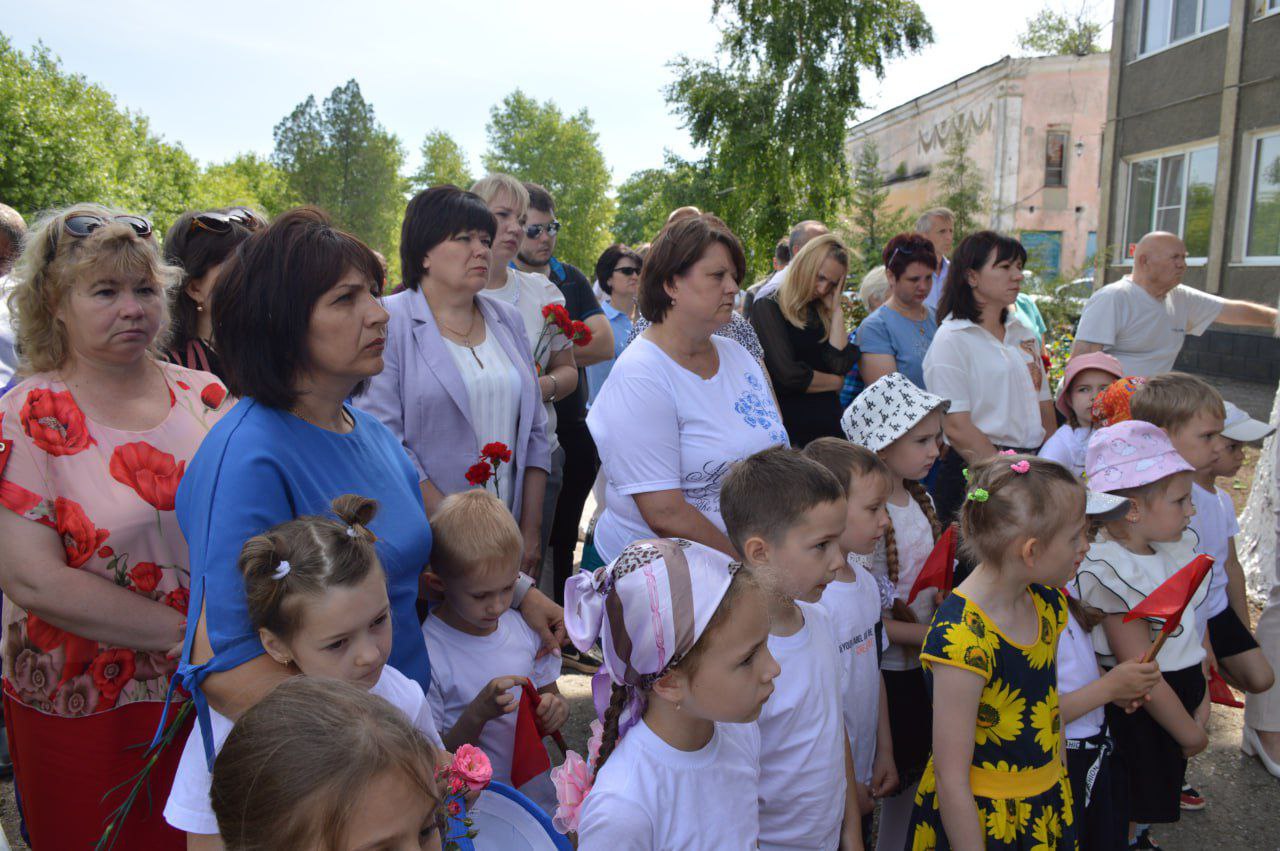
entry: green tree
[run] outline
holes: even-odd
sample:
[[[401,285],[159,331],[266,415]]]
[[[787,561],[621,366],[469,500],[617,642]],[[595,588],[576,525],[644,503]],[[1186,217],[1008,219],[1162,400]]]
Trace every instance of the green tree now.
[[[271,218],[296,203],[296,199],[292,196],[286,175],[267,158],[254,153],[241,153],[228,162],[210,165],[199,175],[191,207],[208,209],[236,205],[243,205],[263,211]]]
[[[564,115],[554,101],[538,102],[518,89],[492,108],[487,128],[488,148],[482,159],[487,171],[508,173],[524,181],[535,182],[545,187],[554,196],[557,216],[563,226],[557,244],[557,256],[584,269],[593,269],[598,256],[612,240],[610,225],[614,212],[614,200],[608,196],[611,177],[600,148],[593,121],[585,109],[569,116]]]
[[[917,49],[932,40],[932,30],[914,0],[789,0],[713,0],[713,14],[721,20],[720,58],[714,63],[681,56],[674,64],[677,79],[665,90],[666,97],[688,127],[694,144],[706,148],[708,164],[719,185],[717,212],[741,235],[754,266],[762,266],[777,241],[796,220],[808,218],[833,221],[849,197],[849,169],[844,149],[846,130],[856,110],[862,106],[858,74],[868,69],[883,77],[885,59]]]
[[[311,95],[274,128],[275,149],[271,161],[285,174],[291,195],[299,201],[324,207],[338,224],[390,257],[397,240],[407,186],[401,175],[405,154],[398,138],[378,123],[372,106],[364,100],[357,82],[353,79],[333,91],[320,107]]]
[[[413,192],[444,184],[450,184],[466,189],[474,182],[469,170],[467,158],[461,146],[447,133],[437,129],[427,134],[421,146],[422,166],[410,177],[410,185]]]
[[[1069,55],[1084,56],[1104,51],[1099,39],[1103,25],[1090,19],[1087,5],[1083,5],[1073,13],[1045,8],[1027,21],[1026,29],[1019,35],[1019,44],[1024,50],[1037,55]]]
[[[983,186],[983,177],[976,164],[968,155],[970,139],[968,131],[955,121],[946,137],[943,159],[934,174],[937,188],[934,204],[949,208],[955,216],[954,229],[956,244],[967,235],[986,226],[989,219],[989,203]]]
[[[77,202],[99,202],[152,217],[157,228],[163,230],[186,202],[198,178],[198,165],[181,146],[168,143],[152,132],[147,119],[120,109],[112,95],[79,75],[67,73],[56,56],[39,44],[27,55],[18,50],[0,33],[0,200],[28,215]]]
[[[634,173],[619,186],[617,194],[617,212],[613,226],[616,238],[628,245],[637,246],[652,240],[665,223],[670,212],[678,207],[690,205],[715,212],[714,180],[705,163],[689,162],[667,151],[663,168],[647,169]]]
[[[879,168],[879,152],[874,142],[868,140],[861,148],[854,166],[852,193],[848,217],[844,224],[848,244],[858,255],[850,270],[852,274],[860,275],[880,264],[883,248],[890,238],[898,233],[912,229],[909,217],[904,208],[890,208],[887,202],[889,193]]]

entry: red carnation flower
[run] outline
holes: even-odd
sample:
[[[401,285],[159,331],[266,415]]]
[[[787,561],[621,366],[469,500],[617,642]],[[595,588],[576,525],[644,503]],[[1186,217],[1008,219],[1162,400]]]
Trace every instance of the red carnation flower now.
[[[140,562],[129,570],[129,575],[135,589],[142,594],[148,594],[155,590],[162,577],[162,570],[153,562]]]
[[[482,448],[481,453],[482,458],[497,463],[510,463],[512,456],[510,449],[503,442],[492,442],[487,444]]]
[[[588,345],[592,340],[592,333],[587,325],[583,322],[575,320],[571,323],[571,330],[567,335],[575,345],[580,347]]]
[[[227,390],[220,384],[215,382],[208,385],[201,391],[200,396],[201,400],[206,407],[216,410],[223,402],[227,396]]]
[[[95,527],[80,504],[58,496],[55,502],[55,528],[62,540],[68,566],[78,568],[85,564],[104,543],[109,536],[109,531]]]
[[[110,460],[109,469],[113,478],[135,490],[142,499],[159,511],[173,511],[176,492],[185,468],[185,461],[177,462],[173,456],[159,450],[144,441],[117,446]]]
[[[133,677],[136,669],[136,664],[134,651],[122,648],[112,648],[95,657],[90,667],[94,683],[102,698],[99,708],[106,708],[113,706],[121,691]]]
[[[492,477],[493,471],[491,465],[486,461],[480,461],[469,468],[466,473],[466,480],[472,485],[483,485]]]
[[[69,391],[58,392],[38,387],[28,393],[19,414],[25,432],[40,449],[50,455],[57,456],[74,455],[97,443],[89,433],[85,417]]]

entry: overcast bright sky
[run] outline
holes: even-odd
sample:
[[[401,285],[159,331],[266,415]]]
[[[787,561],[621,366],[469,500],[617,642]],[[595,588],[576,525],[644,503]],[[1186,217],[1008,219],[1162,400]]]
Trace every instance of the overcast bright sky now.
[[[489,109],[517,86],[540,100],[552,99],[566,112],[588,109],[616,184],[638,169],[661,165],[663,148],[691,156],[688,136],[661,96],[672,74],[665,64],[680,54],[711,59],[719,38],[707,0],[538,0],[444,3],[437,0],[341,0],[169,3],[135,1],[50,3],[0,0],[0,30],[25,52],[40,39],[62,59],[65,68],[107,88],[122,106],[149,116],[155,130],[205,162],[226,160],[241,151],[271,152],[273,126],[311,93],[319,100],[353,76],[384,125],[401,137],[414,168],[423,136],[435,127],[449,132],[464,147],[478,172]],[[1045,0],[920,0],[935,33],[935,44],[889,65],[883,82],[868,73],[864,80],[864,118],[908,100],[1018,50],[1016,36]],[[1110,16],[1110,2],[1086,0],[1101,19]],[[1069,0],[1049,0],[1059,9]]]

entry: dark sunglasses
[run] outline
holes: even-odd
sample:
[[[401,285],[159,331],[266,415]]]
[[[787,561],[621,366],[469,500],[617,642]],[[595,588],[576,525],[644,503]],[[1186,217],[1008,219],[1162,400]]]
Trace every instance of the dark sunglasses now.
[[[544,224],[527,225],[525,228],[525,236],[530,239],[538,239],[544,230],[551,236],[555,236],[561,228],[561,224],[557,221],[553,221],[548,224]]]
[[[612,271],[616,274],[620,273],[627,277],[641,274],[640,273],[640,267],[618,266]]]
[[[234,224],[238,224],[252,231],[256,230],[261,224],[261,220],[249,209],[242,207],[236,207],[225,213],[213,211],[198,214],[191,219],[189,230],[202,229],[211,233],[222,234],[230,232]]]
[[[139,238],[149,238],[153,235],[152,223],[144,217],[129,215],[120,215],[105,217],[94,214],[78,214],[64,218],[62,231],[73,238],[83,238],[114,221],[129,225]],[[47,260],[52,260],[57,250],[57,238],[50,239]]]

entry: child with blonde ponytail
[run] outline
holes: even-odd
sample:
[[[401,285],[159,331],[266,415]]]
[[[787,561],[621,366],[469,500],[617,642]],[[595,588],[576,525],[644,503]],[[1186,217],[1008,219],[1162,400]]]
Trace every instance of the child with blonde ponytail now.
[[[943,529],[930,498],[920,480],[927,476],[939,454],[943,415],[949,407],[947,400],[923,391],[899,372],[885,375],[867,387],[844,412],[841,423],[848,441],[876,452],[890,472],[891,488],[886,506],[890,522],[870,564],[871,574],[886,587],[884,596],[893,601],[883,611],[883,626],[890,643],[881,660],[894,760],[900,780],[900,793],[883,799],[877,843],[877,849],[898,849],[904,846],[916,785],[927,763],[932,730],[929,695],[918,655],[940,597],[933,589],[924,590],[908,605],[909,593]]]
[[[386,664],[392,645],[392,626],[386,578],[374,547],[375,537],[368,527],[378,510],[375,500],[347,494],[332,501],[333,518],[305,516],[284,523],[246,541],[237,564],[244,578],[249,617],[266,652],[277,662],[301,674],[345,681],[379,695],[401,711],[436,749],[445,751],[423,690],[419,684]],[[210,799],[211,772],[201,728],[197,725],[188,738],[164,812],[167,823],[188,833],[188,849],[223,848]],[[210,709],[209,736],[214,753],[219,750],[233,727],[231,720]]]

